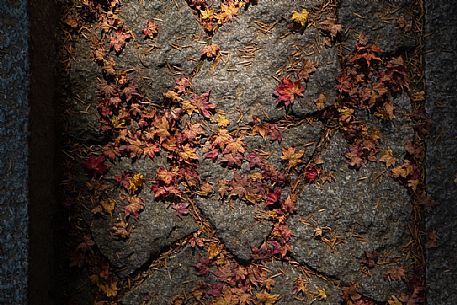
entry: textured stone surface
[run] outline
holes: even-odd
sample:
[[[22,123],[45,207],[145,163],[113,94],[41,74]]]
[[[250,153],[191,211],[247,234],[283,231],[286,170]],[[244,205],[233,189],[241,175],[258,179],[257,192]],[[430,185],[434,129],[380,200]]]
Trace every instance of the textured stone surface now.
[[[387,266],[378,265],[370,271],[373,277],[364,277],[360,272],[361,266],[360,259],[365,251],[374,251],[390,253],[390,259],[401,254],[401,247],[407,240],[405,234],[409,220],[411,210],[408,196],[405,189],[386,175],[381,173],[385,170],[378,164],[370,164],[358,170],[349,169],[344,157],[346,144],[340,135],[335,135],[329,146],[321,155],[325,169],[334,172],[335,181],[330,183],[306,185],[299,195],[298,208],[298,214],[290,219],[289,226],[294,228],[293,249],[292,256],[299,261],[322,273],[339,279],[348,284],[356,280],[360,285],[360,291],[366,295],[377,300],[386,300],[388,296],[403,287],[401,283],[389,282],[382,278]],[[336,238],[337,244],[332,248],[320,238],[315,238],[314,231],[317,227],[324,228],[324,237],[329,240]]]
[[[0,199],[0,304],[26,304],[27,300],[28,242],[28,216],[27,212],[28,204],[28,160],[27,139],[29,96],[29,92],[27,88],[30,83],[28,77],[29,70],[28,49],[28,35],[27,6],[26,1],[2,1],[0,3],[0,152],[1,156],[0,169],[1,182]]]
[[[199,257],[198,253],[194,251],[189,247],[187,247],[179,253],[168,258],[163,268],[156,270],[140,284],[127,293],[122,300],[122,304],[127,305],[147,304],[168,305],[174,296],[183,295],[189,295],[192,291],[202,279],[195,274],[195,269],[191,266],[198,261]]]
[[[116,220],[116,216],[122,211],[127,202],[119,200],[112,218],[107,216],[94,219],[92,227],[92,234],[94,239],[101,251],[117,269],[119,275],[125,276],[132,273],[146,264],[146,263],[155,258],[165,249],[174,245],[174,242],[187,236],[197,230],[196,224],[190,215],[180,218],[176,215],[175,211],[169,208],[163,203],[155,201],[152,194],[148,188],[141,192],[139,196],[144,199],[145,210],[141,213],[138,221],[130,220],[134,228],[128,240],[120,240],[113,237],[111,233],[111,227]],[[157,165],[148,159],[143,159],[131,164],[128,159],[118,163],[111,171],[111,175],[120,175],[122,171],[127,169],[132,171],[145,173],[145,179],[151,179]]]
[[[266,265],[271,275],[275,276],[275,283],[271,293],[276,294],[280,294],[281,296],[280,304],[287,304],[296,305],[303,304],[306,302],[314,304],[339,304],[342,302],[340,290],[329,282],[321,279],[313,275],[306,276],[299,272],[294,268],[287,264],[279,262],[273,262]],[[295,280],[300,277],[306,280],[307,284],[308,294],[304,295],[303,293],[294,294],[294,290],[295,286],[294,285]],[[324,301],[318,298],[319,290],[324,290],[327,297]]]
[[[406,8],[411,5],[411,1],[394,1],[376,0],[372,1],[356,0],[342,0],[338,12],[338,21],[343,24],[344,30],[348,31],[347,38],[344,43],[346,50],[349,51],[353,49],[358,35],[363,32],[370,39],[381,47],[386,53],[395,53],[402,50],[415,48],[415,39],[412,31],[406,31],[398,26],[398,19],[403,16],[407,22],[411,22],[411,16]]]
[[[360,294],[383,303],[393,294],[398,296],[406,283],[385,280],[385,272],[394,266],[410,266],[401,249],[409,241],[408,226],[411,220],[410,196],[402,186],[391,178],[385,164],[371,162],[358,170],[349,169],[344,155],[348,144],[338,132],[330,139],[330,127],[318,122],[308,124],[318,115],[314,101],[322,92],[327,98],[326,106],[333,105],[335,94],[335,78],[339,71],[337,46],[325,47],[326,35],[315,25],[335,12],[322,1],[263,1],[241,10],[237,16],[219,28],[212,37],[206,34],[197,20],[196,13],[183,0],[169,1],[146,1],[124,0],[120,5],[119,15],[125,20],[124,28],[135,35],[117,56],[113,50],[108,55],[116,61],[116,70],[126,70],[145,96],[144,101],[160,105],[163,92],[173,88],[176,79],[189,74],[192,78],[192,90],[198,93],[211,90],[210,101],[225,112],[231,123],[228,127],[234,137],[243,134],[246,154],[255,149],[280,170],[286,170],[286,164],[281,158],[281,149],[290,146],[305,150],[304,165],[312,157],[321,157],[323,170],[334,172],[334,181],[321,184],[303,183],[298,193],[297,214],[289,216],[287,223],[293,234],[291,258],[316,273],[309,280],[310,295],[304,300],[292,294],[294,280],[300,269],[278,263],[265,263],[277,281],[271,292],[282,295],[279,304],[300,304],[307,301],[319,304],[342,304],[341,288],[358,282]],[[99,249],[115,268],[116,273],[133,284],[133,288],[120,291],[119,297],[124,304],[169,304],[176,294],[190,294],[199,281],[211,281],[213,276],[196,278],[192,265],[200,258],[188,247],[161,264],[156,260],[165,249],[175,251],[176,242],[187,242],[197,228],[192,215],[180,218],[162,202],[155,202],[149,188],[158,166],[167,167],[175,161],[171,154],[162,153],[153,160],[122,161],[114,165],[107,175],[108,180],[124,171],[144,173],[146,184],[140,196],[145,199],[145,209],[136,222],[129,216],[129,222],[135,227],[127,241],[113,240],[111,226],[127,202],[120,199],[112,217],[90,215],[92,235]],[[270,235],[274,222],[265,220],[269,207],[248,205],[237,199],[230,203],[218,198],[218,180],[232,178],[234,169],[203,158],[204,151],[198,146],[198,170],[201,181],[208,181],[214,186],[213,192],[206,198],[187,193],[200,210],[203,224],[209,223],[215,231],[200,234],[205,238],[213,233],[217,239],[238,263],[249,266],[252,246],[258,247],[266,240],[280,237]],[[357,32],[364,32],[388,52],[395,53],[414,46],[412,35],[397,27],[397,19],[403,15],[408,20],[407,10],[412,1],[374,1],[344,0],[336,7],[339,20],[348,32],[348,40],[342,44],[345,50],[352,49]],[[92,85],[101,74],[100,68],[92,62],[91,45],[83,36],[77,36],[75,45],[77,52],[70,78],[68,99],[74,120],[68,123],[74,139],[84,144],[103,143],[96,128],[96,90]],[[404,144],[414,136],[409,117],[410,101],[406,93],[394,99],[396,118],[390,122],[381,122],[371,115],[359,110],[356,117],[381,130],[380,150],[391,149],[400,162],[405,155]],[[305,58],[317,62],[317,69],[304,84],[305,96],[296,99],[289,113],[308,117],[301,122],[288,119],[284,107],[276,107],[273,93],[280,79],[287,75],[294,79]],[[281,143],[250,134],[249,125],[253,115],[278,123],[284,136]],[[311,12],[309,25],[301,33],[291,31],[291,13],[303,8]],[[217,129],[215,122],[197,119],[201,115],[195,114],[185,120],[202,122],[205,132],[201,139],[203,145]],[[222,53],[215,61],[209,61],[201,57],[201,48],[212,43],[219,44]],[[379,251],[381,262],[368,270],[360,263],[365,251]],[[154,19],[159,24],[159,34],[153,39],[144,39],[142,32],[147,20]],[[238,171],[242,176],[252,173],[244,160]],[[325,289],[328,298],[324,301],[317,298],[318,289]],[[321,238],[313,236],[318,226],[324,231]],[[301,171],[300,166],[289,174],[294,178]],[[282,198],[288,195],[290,187],[283,187]],[[212,1],[216,12],[221,1]],[[78,121],[78,113],[82,113],[85,119]],[[319,6],[328,7],[322,15]],[[270,28],[262,33],[261,24]],[[329,144],[316,147],[321,140]],[[206,231],[204,224],[197,229]],[[326,115],[333,115],[330,107]],[[272,189],[279,185],[267,185]]]
[[[240,120],[245,123],[250,122],[253,114],[260,117],[278,118],[285,115],[284,107],[274,107],[276,98],[271,95],[279,83],[272,77],[281,78],[291,73],[286,73],[287,66],[292,62],[302,63],[303,59],[313,60],[320,67],[310,78],[305,87],[305,94],[303,98],[297,98],[293,106],[293,112],[303,114],[315,111],[313,102],[321,93],[325,93],[331,102],[334,95],[335,78],[338,71],[338,63],[335,48],[327,49],[319,42],[323,37],[319,31],[312,27],[306,28],[303,34],[297,33],[292,33],[288,27],[290,15],[294,10],[299,10],[303,7],[309,9],[315,7],[318,3],[307,2],[304,5],[298,1],[266,1],[260,5],[253,6],[243,13],[233,22],[226,24],[214,35],[212,42],[220,46],[222,54],[221,58],[216,62],[205,62],[199,72],[193,79],[194,86],[197,90],[204,91],[211,89],[211,95],[215,103],[226,112],[227,116],[234,122]],[[273,27],[266,33],[260,32],[256,23],[260,21]],[[245,52],[248,47],[257,49],[252,58]],[[301,55],[294,55],[298,50],[302,51]]]
[[[148,97],[154,100],[162,98],[162,93],[175,86],[175,80],[185,75],[190,75],[199,62],[201,55],[200,50],[209,38],[198,23],[190,8],[184,0],[172,1],[144,1],[144,5],[140,5],[135,0],[123,1],[120,16],[124,18],[127,26],[136,36],[134,43],[128,43],[124,51],[119,57],[119,63],[118,68],[130,69],[134,68],[135,72],[130,75],[141,84]],[[159,27],[157,36],[152,41],[144,39],[143,30],[147,21],[154,18]]]
[[[452,292],[456,290],[457,263],[455,254],[457,250],[457,239],[455,233],[457,229],[457,214],[455,206],[457,199],[457,185],[454,181],[457,171],[457,164],[455,160],[457,141],[457,92],[456,84],[451,75],[457,74],[457,67],[455,60],[457,45],[455,37],[457,33],[457,11],[454,2],[442,0],[438,1],[426,1],[426,22],[425,33],[427,38],[425,49],[427,98],[426,102],[427,112],[432,121],[432,128],[427,141],[426,164],[427,190],[438,205],[427,214],[427,233],[436,230],[439,237],[438,248],[431,248],[427,250],[427,300],[429,305],[453,304],[457,302],[456,294]]]

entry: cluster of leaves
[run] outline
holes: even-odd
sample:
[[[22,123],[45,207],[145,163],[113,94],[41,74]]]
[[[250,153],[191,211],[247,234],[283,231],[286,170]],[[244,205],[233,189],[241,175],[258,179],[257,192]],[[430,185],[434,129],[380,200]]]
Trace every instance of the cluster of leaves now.
[[[280,299],[280,295],[270,294],[271,290],[275,283],[274,279],[270,276],[266,268],[261,265],[253,264],[246,266],[241,265],[234,260],[228,257],[222,247],[216,243],[208,240],[203,240],[199,238],[200,243],[194,244],[200,248],[206,248],[208,256],[200,256],[199,260],[193,265],[196,275],[204,277],[211,278],[211,281],[198,284],[192,291],[192,297],[199,303],[223,304],[230,305],[265,304],[274,304]]]
[[[349,143],[349,147],[346,156],[351,166],[357,168],[370,161],[376,161],[380,139],[379,131],[375,129],[370,130],[365,122],[357,120],[356,116],[357,112],[366,111],[384,120],[390,120],[395,119],[393,99],[395,95],[400,93],[404,90],[408,90],[408,79],[406,67],[401,57],[395,58],[390,58],[383,56],[383,52],[377,45],[369,43],[368,39],[364,34],[360,34],[355,50],[343,63],[343,68],[337,79],[338,83],[337,87],[338,93],[336,102],[340,128],[344,133]]]
[[[248,4],[255,2],[252,0],[225,0],[221,1],[220,7],[217,11],[205,0],[186,0],[189,6],[196,11],[199,21],[206,32],[211,35],[220,27],[225,23],[231,21],[234,17],[238,15],[240,10]]]

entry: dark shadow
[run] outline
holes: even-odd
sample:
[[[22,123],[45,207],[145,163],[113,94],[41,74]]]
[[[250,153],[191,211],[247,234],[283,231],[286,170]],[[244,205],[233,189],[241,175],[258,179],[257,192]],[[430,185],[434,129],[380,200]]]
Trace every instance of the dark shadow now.
[[[55,180],[54,176],[55,136],[55,81],[54,74],[56,62],[56,54],[55,33],[57,17],[55,3],[49,0],[28,1],[28,7],[30,47],[29,51],[30,87],[29,103],[30,107],[29,126],[29,247],[28,294],[28,304],[39,305],[45,305],[55,304],[51,297],[53,290],[53,281],[55,272],[54,261],[52,221],[55,209]]]

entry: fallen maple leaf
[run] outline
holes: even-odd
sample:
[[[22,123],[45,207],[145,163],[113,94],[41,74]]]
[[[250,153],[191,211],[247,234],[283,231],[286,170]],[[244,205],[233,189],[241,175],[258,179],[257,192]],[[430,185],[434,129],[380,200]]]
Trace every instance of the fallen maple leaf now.
[[[147,38],[153,39],[158,33],[158,27],[157,23],[153,20],[148,20],[146,26],[143,30],[143,33],[146,39]]]
[[[293,11],[292,18],[291,16],[292,21],[299,24],[303,27],[304,27],[307,22],[309,14],[309,12],[305,9],[304,8],[301,12],[295,11]]]
[[[265,291],[263,292],[256,293],[256,304],[263,305],[272,305],[279,301],[281,298],[281,296],[279,295],[274,294],[270,294]]]
[[[404,178],[408,177],[412,172],[413,174],[414,168],[410,160],[405,160],[403,164],[393,168],[391,172],[393,177],[397,178],[401,177]]]
[[[438,242],[439,238],[438,234],[436,230],[431,230],[433,231],[428,232],[427,236],[427,240],[425,246],[427,248],[437,248],[438,246]]]
[[[295,196],[291,195],[288,195],[284,202],[282,203],[281,208],[284,212],[289,213],[293,213],[297,210],[296,205],[296,200]]]
[[[273,192],[272,189],[267,195],[266,200],[266,204],[268,205],[272,205],[276,204],[279,200],[282,192],[280,188],[275,188]]]
[[[106,199],[108,200],[103,200],[100,202],[100,206],[101,206],[104,212],[112,216],[113,211],[116,205],[116,200],[112,199]]]
[[[91,176],[95,176],[102,175],[108,172],[109,168],[110,167],[105,164],[105,157],[103,156],[90,156],[84,164],[83,166],[86,170],[89,175]]]
[[[291,81],[288,77],[284,77],[281,81],[280,85],[276,88],[273,94],[277,97],[276,103],[278,104],[283,103],[287,107],[293,104],[296,96],[303,96],[304,91],[304,87],[302,86],[300,81]]]
[[[214,59],[219,55],[220,51],[220,47],[216,44],[211,44],[206,46],[201,49],[201,53],[203,57],[209,60],[213,60]]]
[[[326,100],[326,96],[324,94],[320,94],[318,98],[314,101],[315,106],[318,111],[323,109],[325,108]]]
[[[300,149],[296,150],[295,147],[292,146],[287,148],[283,147],[282,148],[282,153],[281,160],[287,161],[289,170],[303,163],[304,162],[300,159],[304,156],[305,151]]]
[[[117,220],[117,222],[113,224],[111,231],[114,236],[119,238],[121,239],[125,239],[129,237],[130,235],[129,225],[127,224],[123,218],[119,217]]]
[[[342,25],[340,24],[336,24],[336,19],[334,18],[327,18],[326,20],[319,22],[320,27],[319,28],[330,35],[332,39],[335,39],[339,32],[340,33],[342,30]]]
[[[189,214],[189,208],[188,210],[189,203],[183,202],[179,203],[172,203],[171,208],[175,210],[176,211],[176,215],[180,218]]]
[[[136,221],[137,219],[138,221],[139,214],[144,208],[143,201],[144,203],[144,199],[137,196],[133,196],[128,198],[129,203],[128,205],[124,207],[124,211],[125,217],[127,217],[132,214]]]
[[[115,32],[114,35],[111,35],[110,42],[110,49],[114,49],[117,54],[121,53],[126,43],[126,41],[130,40],[132,38],[132,34],[121,29]]]
[[[397,160],[393,155],[393,153],[391,149],[386,149],[382,154],[382,155],[379,160],[380,161],[385,163],[387,167],[389,167],[395,164]]]
[[[209,91],[201,94],[202,95],[193,94],[192,98],[190,101],[191,104],[197,108],[202,116],[206,118],[210,118],[211,114],[210,111],[211,111],[216,108],[215,104],[209,102],[210,92],[211,91]]]

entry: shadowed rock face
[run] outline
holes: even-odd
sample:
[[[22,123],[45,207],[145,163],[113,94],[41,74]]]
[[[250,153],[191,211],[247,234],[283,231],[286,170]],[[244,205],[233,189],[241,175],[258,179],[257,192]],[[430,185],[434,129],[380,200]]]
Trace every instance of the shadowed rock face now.
[[[384,17],[379,13],[389,5],[383,2],[342,1],[337,11],[328,8],[323,14],[319,9],[326,6],[320,1],[262,1],[243,10],[209,37],[199,22],[196,13],[184,0],[168,1],[146,1],[142,4],[132,0],[121,2],[118,15],[124,19],[124,29],[130,31],[134,36],[117,55],[112,51],[107,56],[115,59],[117,71],[125,70],[138,87],[144,103],[164,111],[173,106],[164,102],[163,93],[174,88],[176,79],[188,75],[195,93],[210,92],[209,101],[217,106],[211,118],[204,118],[196,111],[175,125],[185,125],[189,122],[200,122],[203,130],[192,161],[201,182],[209,182],[214,190],[206,195],[186,193],[192,203],[192,214],[180,216],[165,202],[154,197],[150,190],[158,169],[171,167],[180,148],[176,145],[176,151],[163,150],[153,158],[119,158],[112,162],[110,171],[102,178],[113,184],[114,177],[124,172],[143,173],[145,184],[139,196],[144,199],[144,209],[137,220],[129,216],[132,232],[127,240],[114,238],[111,229],[118,215],[124,213],[126,201],[119,201],[111,216],[87,213],[93,238],[100,252],[107,258],[119,278],[130,279],[135,276],[133,288],[122,292],[123,304],[168,304],[175,295],[190,295],[199,282],[213,283],[217,277],[214,270],[206,277],[195,275],[199,259],[209,255],[208,244],[176,251],[175,246],[185,244],[210,227],[208,242],[223,244],[225,259],[243,266],[250,266],[261,262],[253,261],[252,249],[272,240],[275,223],[267,217],[258,217],[272,211],[265,202],[253,204],[238,194],[223,197],[219,183],[222,179],[231,180],[236,173],[243,177],[261,173],[260,167],[252,166],[247,159],[242,159],[236,170],[219,159],[225,149],[220,149],[218,162],[205,157],[216,133],[225,128],[214,119],[223,112],[230,122],[226,124],[233,137],[229,142],[242,139],[244,157],[254,150],[279,173],[287,172],[293,182],[309,165],[319,161],[319,169],[333,173],[333,179],[324,183],[303,183],[294,191],[297,196],[297,212],[284,221],[292,231],[290,258],[294,263],[284,266],[277,262],[263,263],[277,282],[270,292],[282,295],[281,304],[300,304],[293,296],[294,280],[306,268],[310,294],[303,297],[318,304],[341,304],[341,287],[358,283],[358,291],[366,297],[383,302],[406,287],[403,281],[388,281],[385,275],[392,266],[407,266],[410,262],[403,256],[402,247],[409,241],[408,226],[411,220],[410,197],[406,189],[391,177],[385,165],[379,162],[369,162],[358,170],[349,168],[345,156],[349,144],[331,121],[318,116],[335,114],[336,78],[340,72],[337,47],[326,40],[329,35],[316,26],[323,16],[338,18],[344,29],[350,29],[342,48],[353,48],[355,34],[363,31],[391,54],[414,46],[409,36],[394,26],[376,27]],[[66,132],[77,141],[87,144],[101,144],[107,140],[98,129],[96,105],[99,94],[94,86],[101,70],[93,61],[90,40],[78,37],[75,43],[77,52],[65,98],[73,114],[67,122]],[[362,110],[354,114],[356,118],[381,131],[380,151],[390,149],[400,162],[405,156],[404,144],[415,136],[409,119],[410,101],[406,93],[394,97],[395,117],[392,121],[384,122]],[[289,76],[294,80],[306,60],[311,60],[317,69],[303,84],[304,96],[297,96],[289,110],[276,105],[273,93],[282,77]],[[282,141],[254,133],[253,115],[282,131]],[[291,13],[305,8],[312,13],[308,26],[300,31],[292,31]],[[282,150],[290,147],[303,151],[298,168],[290,170]],[[147,20],[156,20],[159,31],[154,39],[144,39],[142,32]],[[215,61],[202,58],[201,48],[216,43],[221,49]],[[361,262],[369,251],[378,251],[380,263],[367,269]],[[358,14],[372,14],[376,17],[364,24],[351,17],[354,12]],[[175,254],[162,265],[156,267],[157,259],[170,248]],[[280,182],[270,178],[255,176],[268,181],[265,194],[275,189]],[[315,102],[321,93],[326,97],[325,109],[318,111]],[[290,183],[283,187],[279,205],[293,189]],[[77,103],[79,92],[90,108]],[[80,120],[76,113],[86,110],[84,119]],[[183,93],[180,98],[187,100],[192,98]],[[382,38],[387,36],[395,38],[388,41]],[[222,266],[227,262],[211,262]],[[216,11],[220,1],[214,1]],[[395,19],[401,15],[396,10]]]

